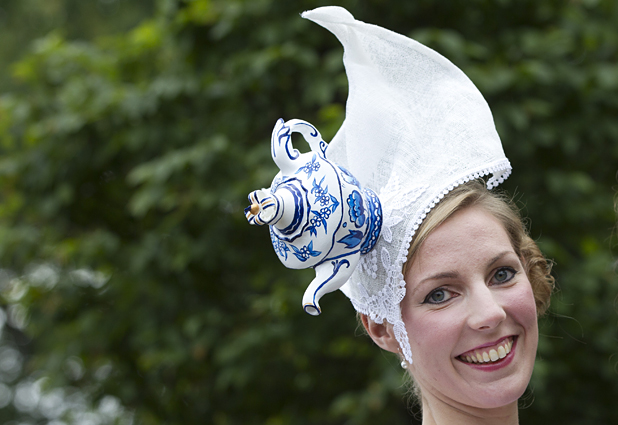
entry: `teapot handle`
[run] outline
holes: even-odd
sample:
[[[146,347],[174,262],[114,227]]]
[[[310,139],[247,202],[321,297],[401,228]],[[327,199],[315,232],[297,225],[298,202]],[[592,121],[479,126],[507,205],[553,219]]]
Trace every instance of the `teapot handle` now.
[[[285,122],[280,118],[274,126],[271,138],[271,152],[273,160],[279,168],[283,175],[293,175],[299,167],[293,163],[300,156],[300,152],[292,146],[292,142],[291,133],[296,132],[301,134],[310,147],[311,151],[317,153],[320,157],[325,158],[325,152],[328,145],[322,138],[318,130],[311,124],[303,120],[293,119]]]

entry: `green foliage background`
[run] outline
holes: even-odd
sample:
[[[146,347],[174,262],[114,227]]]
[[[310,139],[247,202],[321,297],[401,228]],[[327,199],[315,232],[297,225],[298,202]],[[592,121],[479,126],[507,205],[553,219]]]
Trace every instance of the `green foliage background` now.
[[[299,17],[301,11],[328,4],[317,0],[218,0],[100,1],[80,15],[72,15],[83,1],[5,1],[0,17],[2,42],[0,59],[15,62],[0,73],[0,326],[0,420],[4,423],[50,423],[229,424],[416,424],[403,399],[405,390],[397,359],[380,352],[358,329],[353,309],[341,293],[323,299],[324,314],[317,319],[303,314],[299,300],[313,273],[286,270],[277,260],[265,229],[249,227],[242,212],[250,190],[268,186],[276,171],[269,154],[269,135],[277,118],[302,118],[315,124],[329,141],[343,121],[348,86],[337,39],[325,30]],[[467,73],[488,100],[515,174],[504,184],[530,218],[531,233],[548,257],[554,258],[558,287],[548,316],[542,320],[538,359],[530,388],[522,402],[521,423],[618,424],[618,323],[614,197],[618,156],[618,3],[611,0],[493,0],[415,1],[343,0],[330,2],[346,7],[358,18],[413,37],[442,53]],[[25,28],[17,18],[30,12],[37,23]]]

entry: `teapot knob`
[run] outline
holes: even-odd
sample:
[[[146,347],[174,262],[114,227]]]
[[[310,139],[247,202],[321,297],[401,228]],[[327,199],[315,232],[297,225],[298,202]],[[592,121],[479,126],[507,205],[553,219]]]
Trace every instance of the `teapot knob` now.
[[[273,224],[280,216],[278,218],[279,206],[279,200],[275,195],[264,189],[260,189],[250,193],[248,197],[251,204],[244,211],[247,219],[250,224],[260,226],[268,224]]]

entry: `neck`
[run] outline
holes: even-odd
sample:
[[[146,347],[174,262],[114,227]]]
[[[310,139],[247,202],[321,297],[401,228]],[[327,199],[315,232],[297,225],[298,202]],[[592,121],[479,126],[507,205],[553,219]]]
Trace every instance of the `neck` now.
[[[434,398],[430,399],[422,397],[423,416],[422,425],[440,425],[447,424],[470,425],[518,425],[518,414],[517,401],[508,405],[493,409],[469,408],[457,407]]]

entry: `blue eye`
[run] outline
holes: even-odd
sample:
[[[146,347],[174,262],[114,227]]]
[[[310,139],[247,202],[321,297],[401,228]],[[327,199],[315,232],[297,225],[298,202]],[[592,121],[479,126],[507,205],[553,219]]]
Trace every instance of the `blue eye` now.
[[[453,296],[451,292],[445,289],[441,288],[437,288],[429,294],[428,294],[423,303],[434,304],[440,304],[449,300]]]
[[[498,284],[505,283],[509,281],[514,277],[517,272],[511,268],[509,267],[505,267],[497,270],[493,277],[493,281]]]

